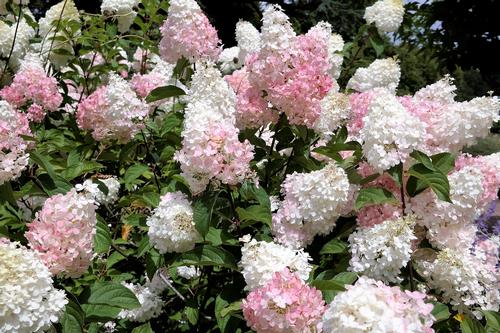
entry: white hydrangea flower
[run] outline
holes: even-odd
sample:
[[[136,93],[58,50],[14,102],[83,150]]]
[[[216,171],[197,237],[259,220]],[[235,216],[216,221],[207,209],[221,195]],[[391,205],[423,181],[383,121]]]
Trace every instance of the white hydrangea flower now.
[[[51,50],[63,49],[73,54],[73,51],[70,41],[55,40],[52,42],[54,35],[59,39],[65,37],[63,33],[55,31],[55,27],[54,25],[59,19],[64,20],[79,21],[80,18],[78,10],[73,0],[64,1],[64,0],[48,9],[44,17],[39,20],[39,34],[42,39],[42,41],[39,47],[43,59],[49,58],[52,64],[53,64],[59,68],[64,66],[69,59],[69,56],[54,53]]]
[[[228,74],[242,67],[243,63],[241,58],[240,60],[240,48],[236,46],[234,47],[224,49],[219,56],[218,62],[220,63],[220,67],[222,72]]]
[[[398,287],[389,287],[380,282],[362,276],[355,285],[347,286],[347,290],[338,294],[324,313],[322,322],[324,333],[415,333],[432,332],[431,327],[435,319],[431,313],[433,306],[424,302],[425,295],[417,292],[411,293],[405,293]]]
[[[152,291],[146,286],[135,284],[127,283],[123,282],[122,284],[134,293],[139,302],[141,306],[138,308],[127,310],[125,309],[121,310],[117,317],[120,319],[126,319],[133,322],[145,322],[151,319],[159,316],[162,310],[164,303],[160,297]]]
[[[369,228],[359,229],[349,236],[350,250],[352,257],[350,261],[350,270],[367,276],[371,278],[389,283],[397,283],[403,281],[399,276],[402,267],[405,267],[411,258],[412,251],[411,242],[417,238],[414,233],[413,228],[415,224],[415,219],[411,216],[394,220],[389,220]]]
[[[338,212],[342,205],[347,201],[349,193],[349,183],[347,175],[343,169],[332,162],[326,165],[323,169],[307,173],[294,173],[287,176],[283,186],[286,201],[290,201],[296,204],[300,218],[306,221],[319,221],[334,217],[338,217]]]
[[[379,0],[371,6],[367,7],[364,15],[364,19],[370,24],[374,23],[379,31],[380,33],[389,32],[394,32],[398,30],[403,20],[404,12],[405,12],[402,0]]]
[[[364,126],[360,132],[360,137],[363,142],[363,149],[366,158],[369,164],[379,171],[386,170],[407,160],[412,152],[422,146],[425,139],[425,125],[418,118],[407,112],[395,96],[386,91],[381,90],[379,94],[373,99],[368,109],[368,113],[363,119]]]
[[[153,74],[158,74],[164,77],[166,83],[170,80],[172,80],[173,74],[175,68],[175,64],[172,64],[165,61],[159,56],[155,54],[151,54],[151,58],[149,60],[150,62],[153,66],[150,73]]]
[[[426,237],[433,246],[440,249],[449,248],[456,250],[469,249],[476,239],[477,228],[475,224],[471,223],[456,223],[447,225],[439,224],[429,226]]]
[[[321,114],[314,125],[314,129],[323,136],[327,137],[333,134],[336,129],[343,125],[350,116],[351,112],[351,108],[348,95],[334,91],[336,89],[332,89],[322,101],[321,104]]]
[[[0,238],[0,332],[7,333],[23,333],[42,332],[50,327],[54,323],[58,322],[68,301],[63,290],[58,290],[53,287],[51,274],[46,266],[40,260],[34,251],[29,250],[17,243],[10,242]]]
[[[200,276],[201,272],[199,268],[195,266],[178,266],[176,270],[178,275],[183,278],[190,280],[196,278]]]
[[[377,88],[384,88],[393,93],[395,93],[400,80],[401,74],[400,66],[399,66],[398,61],[391,58],[387,58],[385,59],[378,59],[371,63],[368,67],[362,68],[358,68],[347,84],[347,88],[355,90],[359,92],[365,92]]]
[[[23,58],[28,52],[30,48],[30,41],[35,35],[35,31],[27,22],[24,18],[22,18],[17,29],[17,35],[16,32],[16,23],[9,25],[3,21],[0,20],[0,56],[4,58],[8,58],[14,41],[14,35],[15,37],[15,42],[9,64],[12,69],[17,69],[20,65]],[[4,66],[0,70],[3,70]]]
[[[108,192],[106,195],[99,187],[99,183],[94,181],[90,179],[85,180],[83,184],[78,184],[74,187],[79,191],[84,191],[89,194],[91,198],[99,204],[104,204],[108,205],[116,202],[119,198],[118,194],[120,189],[120,184],[116,176],[111,177],[103,179],[97,179],[98,181],[103,183],[106,187]]]
[[[172,193],[168,193],[161,197],[159,206],[153,211],[153,215],[148,218],[146,223],[149,227],[148,234],[153,245],[160,253],[175,252],[184,252],[193,249],[196,241],[201,237],[195,227],[193,219],[193,211],[190,203],[185,194],[177,191]]]
[[[285,198],[278,210],[273,216],[273,233],[279,243],[295,248],[302,247],[311,243],[315,235],[322,234],[328,234],[335,226],[335,222],[343,211],[350,198],[351,190],[347,176],[343,169],[333,162],[326,165],[323,169],[307,173],[294,173],[287,176],[282,188]]]
[[[261,45],[261,41],[260,32],[249,22],[240,20],[236,25],[235,37],[240,51],[239,56],[240,61],[243,62],[246,60],[247,56],[253,53],[260,51]]]
[[[261,48],[267,52],[279,51],[288,49],[292,46],[296,36],[288,17],[278,5],[273,5],[266,8],[263,13],[261,33]]]
[[[421,269],[420,273],[425,277],[430,288],[435,290],[440,294],[443,301],[452,305],[453,309],[462,313],[474,313],[479,319],[483,315],[477,310],[484,310],[499,311],[500,294],[498,286],[498,269],[491,270],[491,267],[469,253],[467,249],[456,250],[448,249],[444,249],[438,253],[437,257],[433,262],[425,261],[418,262],[418,265]]]
[[[8,0],[0,0],[0,15],[4,15],[8,14],[8,12],[6,6]],[[13,3],[17,5],[25,5],[25,6],[29,4],[30,0],[13,0]]]
[[[185,111],[185,116],[183,137],[188,136],[188,132],[192,130],[206,129],[206,124],[210,122],[217,123],[222,122],[235,124],[236,102],[236,96],[234,92],[225,80],[224,80],[220,71],[211,64],[197,63],[196,70],[193,75],[189,95],[189,103]]]
[[[458,114],[461,121],[460,132],[463,133],[463,138],[457,145],[457,149],[460,149],[464,146],[474,144],[478,138],[483,138],[489,135],[492,124],[500,119],[499,113],[500,111],[500,99],[497,97],[477,97],[472,100],[455,104],[456,109],[454,111]]]
[[[414,98],[420,101],[431,101],[438,102],[444,104],[449,104],[454,103],[457,87],[453,83],[453,79],[448,74],[446,76],[434,83],[426,86],[415,93]]]
[[[329,61],[331,65],[330,73],[334,79],[338,79],[340,75],[341,71],[341,67],[343,62],[343,56],[342,52],[345,44],[343,38],[338,34],[334,33],[329,37],[328,49]]]
[[[437,226],[447,226],[451,224],[467,224],[474,220],[478,214],[477,208],[483,189],[483,176],[480,170],[469,166],[454,172],[448,176],[450,187],[450,196],[452,203],[439,200],[435,194],[429,189],[421,193],[415,197],[411,198],[411,209],[418,219],[418,223],[431,229],[431,230]]]
[[[295,250],[273,242],[260,241],[252,240],[245,243],[242,248],[242,257],[239,265],[242,270],[242,274],[245,279],[247,290],[252,290],[256,288],[261,287],[271,280],[275,272],[279,272],[287,268],[292,272],[295,272],[303,281],[307,280],[312,269],[312,265],[309,263],[312,259],[303,249]]]
[[[137,14],[134,9],[140,2],[140,0],[103,0],[101,7],[101,12],[106,15],[116,15],[118,23],[118,28],[119,32],[124,33],[128,31],[134,20]]]

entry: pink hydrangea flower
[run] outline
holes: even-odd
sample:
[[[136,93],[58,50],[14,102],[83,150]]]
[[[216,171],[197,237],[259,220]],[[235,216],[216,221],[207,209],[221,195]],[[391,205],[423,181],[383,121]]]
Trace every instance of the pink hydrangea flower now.
[[[74,189],[64,195],[60,194],[53,196],[46,200],[41,211],[37,213],[34,221],[28,225],[29,230],[26,234],[30,247],[38,253],[40,258],[49,269],[52,274],[75,278],[80,276],[89,268],[93,253],[92,249],[96,223],[95,202],[82,194],[78,194]]]
[[[24,140],[21,136],[32,136],[29,126],[29,122],[26,115],[17,111],[5,101],[0,101],[0,185],[10,180],[15,179],[20,176],[21,172],[25,169],[28,164],[29,156],[26,151],[33,145],[28,141]]]
[[[160,43],[160,53],[163,59],[168,62],[174,63],[179,59],[184,57],[194,62],[200,59],[205,58],[216,61],[221,51],[220,44],[216,29],[211,25],[208,19],[195,0],[171,0],[167,18],[160,30],[163,38]]]
[[[279,110],[286,114],[291,124],[299,124],[312,127],[321,113],[321,101],[332,87],[333,81],[328,72],[331,66],[329,62],[328,53],[329,30],[321,24],[312,28],[307,34],[290,38],[289,47],[277,50],[265,48],[258,53],[252,55],[246,60],[249,73],[249,80],[252,86],[264,93],[266,100]]]
[[[253,290],[242,303],[243,313],[248,325],[258,333],[311,333],[320,331],[320,322],[326,307],[320,291],[307,285],[296,275],[285,269],[284,271],[275,273],[273,278],[266,286]]]
[[[253,176],[250,167],[250,162],[253,158],[253,146],[247,141],[241,143],[238,139],[238,130],[231,124],[222,122],[209,124],[205,130],[195,129],[190,133],[184,137],[182,150],[176,153],[175,158],[181,165],[182,172],[189,184],[194,194],[202,192],[211,180],[225,184],[234,185],[240,183],[245,179]]]
[[[262,92],[251,85],[248,76],[248,72],[245,68],[235,71],[230,75],[224,77],[235,92],[237,97],[236,114],[236,123],[239,128],[257,128],[268,124],[277,122],[278,118],[278,113],[274,110],[268,107],[268,103],[262,96]]]
[[[363,122],[363,118],[368,114],[368,110],[371,102],[376,95],[375,91],[367,91],[369,92],[358,93],[354,93],[349,95],[349,99],[351,108],[351,118],[348,123],[347,127],[349,135],[356,137],[364,126]]]
[[[76,116],[79,127],[85,130],[92,130],[92,135],[96,141],[113,140],[125,143],[132,139],[144,126],[143,121],[149,114],[149,108],[147,104],[141,100],[137,98],[135,93],[126,81],[116,74],[112,74],[108,85],[99,88],[79,104]]]
[[[30,62],[26,59],[15,76],[11,85],[3,88],[0,92],[0,96],[16,108],[27,107],[27,111],[29,119],[36,122],[42,122],[47,111],[56,111],[62,102],[63,98],[59,91],[57,80],[55,78],[47,76],[43,67],[40,62],[34,61]]]
[[[167,79],[157,73],[149,73],[151,74],[138,75],[140,74],[135,74],[130,82],[132,87],[139,97],[145,98],[149,95],[152,90],[161,86],[165,85]]]

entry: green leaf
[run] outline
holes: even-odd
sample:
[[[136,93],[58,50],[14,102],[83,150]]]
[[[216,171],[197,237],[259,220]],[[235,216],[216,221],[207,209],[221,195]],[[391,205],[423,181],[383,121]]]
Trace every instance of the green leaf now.
[[[13,206],[17,206],[17,205],[13,192],[10,182],[4,182],[6,183],[0,185],[0,203],[3,203],[7,202]]]
[[[83,311],[77,303],[70,299],[68,304],[65,306],[65,311],[60,321],[62,328],[62,333],[83,333],[83,327],[85,315],[84,315]]]
[[[392,204],[397,204],[398,201],[391,192],[385,189],[381,188],[367,188],[360,190],[356,200],[355,207],[356,210],[359,210],[364,207],[372,205],[383,204],[387,203]]]
[[[148,206],[149,207],[156,207],[159,205],[160,199],[160,195],[156,192],[147,192],[142,195],[143,202],[144,201]]]
[[[312,281],[312,286],[313,286],[322,291],[327,291],[331,290],[336,291],[345,291],[344,283],[336,281],[332,279],[333,280],[316,280]]]
[[[397,183],[399,187],[401,187],[403,182],[403,166],[401,163],[387,170],[387,172],[396,182]]]
[[[147,323],[137,327],[132,330],[132,333],[154,333],[149,322],[147,322]]]
[[[82,309],[84,310],[86,319],[89,321],[100,322],[104,322],[110,320],[115,319],[122,309],[121,307],[115,306],[104,305],[96,304],[83,304]]]
[[[225,317],[229,314],[233,313],[240,312],[242,308],[241,307],[242,302],[241,301],[237,301],[230,304],[224,308],[220,311],[220,315],[223,317]]]
[[[240,189],[240,193],[242,200],[249,201],[255,201],[259,204],[248,206],[250,207],[245,208],[239,207],[236,210],[241,221],[243,222],[241,226],[243,228],[253,224],[256,222],[261,222],[266,224],[270,226],[272,222],[271,207],[269,197],[265,190],[261,187],[257,187],[253,184],[248,183],[244,183]]]
[[[227,245],[237,246],[239,245],[239,241],[231,234],[225,230],[213,228],[214,227],[210,227],[208,232],[206,235],[205,240],[211,243],[212,246]]]
[[[161,100],[166,98],[184,95],[186,94],[184,90],[176,86],[170,85],[168,86],[159,87],[150,92],[150,93],[146,98],[146,102],[150,103]]]
[[[478,320],[468,317],[466,317],[460,324],[461,329],[463,333],[486,333],[485,329]]]
[[[204,238],[208,232],[210,224],[210,217],[209,209],[205,203],[201,200],[197,200],[193,205],[193,219],[196,229],[200,233]]]
[[[487,323],[486,327],[489,331],[494,332],[500,332],[500,314],[497,312],[483,310],[485,311],[482,311],[485,316]]]
[[[184,253],[179,256],[177,260],[179,265],[186,265],[209,266],[216,266],[225,267],[230,269],[237,270],[236,261],[233,255],[229,252],[221,248],[208,245],[202,245],[190,251]]]
[[[94,237],[94,251],[98,253],[106,253],[111,245],[111,234],[109,228],[106,224],[101,221],[98,221],[96,225],[96,233]]]
[[[150,172],[149,168],[147,165],[141,164],[136,164],[130,167],[129,167],[125,173],[124,180],[126,186],[131,190],[132,186],[136,184],[136,180],[144,174]]]
[[[199,313],[198,309],[191,306],[186,306],[184,309],[184,314],[185,314],[187,318],[189,323],[194,326],[195,325],[196,325],[198,321]]]
[[[379,41],[375,41],[374,38],[370,38],[370,43],[374,50],[375,50],[376,54],[377,58],[378,57],[383,54],[384,50],[384,44]]]
[[[218,327],[221,333],[234,333],[241,332],[241,329],[239,328],[241,321],[237,316],[232,315],[236,313],[236,309],[232,306],[240,302],[241,296],[241,291],[236,286],[232,285],[227,285],[222,291],[215,299],[215,315]],[[224,317],[222,314],[224,311]]]
[[[44,156],[33,150],[30,154],[30,159],[42,168],[47,173],[48,177],[44,177],[44,174],[39,175],[38,178],[44,189],[47,192],[51,195],[58,193],[65,193],[71,189],[72,185],[65,179],[54,172],[54,168],[48,159]]]
[[[421,163],[426,167],[431,170],[435,170],[435,168],[432,161],[430,157],[429,157],[424,153],[420,151],[416,150],[409,155],[412,157],[416,160]]]
[[[261,205],[270,207],[271,206],[270,202],[269,197],[264,188],[262,187],[256,187],[254,183],[246,182],[241,186],[240,190],[240,194],[243,200],[247,201],[251,200],[255,200]]]
[[[320,254],[336,254],[343,253],[347,251],[348,247],[347,243],[337,239],[333,239],[324,245],[320,252]]]
[[[57,179],[57,176],[52,165],[48,159],[44,156],[35,151],[31,151],[30,154],[30,159],[37,164],[44,170],[46,171],[49,176],[53,179]]]
[[[356,273],[352,272],[341,272],[333,277],[333,280],[344,284],[351,284],[355,282],[358,278],[358,276]]]
[[[127,258],[120,253],[116,251],[115,251],[111,253],[111,255],[107,258],[106,263],[106,268],[109,269],[114,265],[121,261]]]
[[[313,150],[315,152],[320,154],[331,158],[337,161],[341,161],[344,159],[338,154],[342,151],[354,151],[355,153],[361,151],[361,145],[357,142],[352,141],[345,143],[337,143],[329,144],[324,147],[319,147]]]
[[[253,221],[258,222],[262,222],[270,226],[271,226],[272,222],[272,217],[270,207],[265,206],[261,205],[253,205],[246,208],[237,207],[236,210],[240,219],[242,222]],[[242,227],[246,227],[252,223],[242,223]]]
[[[437,302],[435,302],[433,307],[432,314],[435,318],[435,321],[438,322],[446,320],[450,317],[450,314],[448,306],[444,304]]]
[[[88,303],[92,304],[103,305],[116,306],[125,309],[132,309],[136,308],[140,306],[140,304],[133,292],[124,286],[123,285],[111,282],[97,282],[91,287],[90,291],[90,295],[88,299]]]
[[[451,200],[449,196],[450,188],[448,180],[445,174],[438,170],[433,170],[428,168],[422,164],[415,164],[410,168],[408,172],[410,176],[408,180],[406,188],[408,193],[413,197],[427,188],[431,188],[435,193],[439,199],[444,201],[451,202]]]
[[[431,156],[432,162],[435,168],[436,168],[446,175],[452,170],[454,169],[455,165],[455,155],[448,153],[442,153]]]

